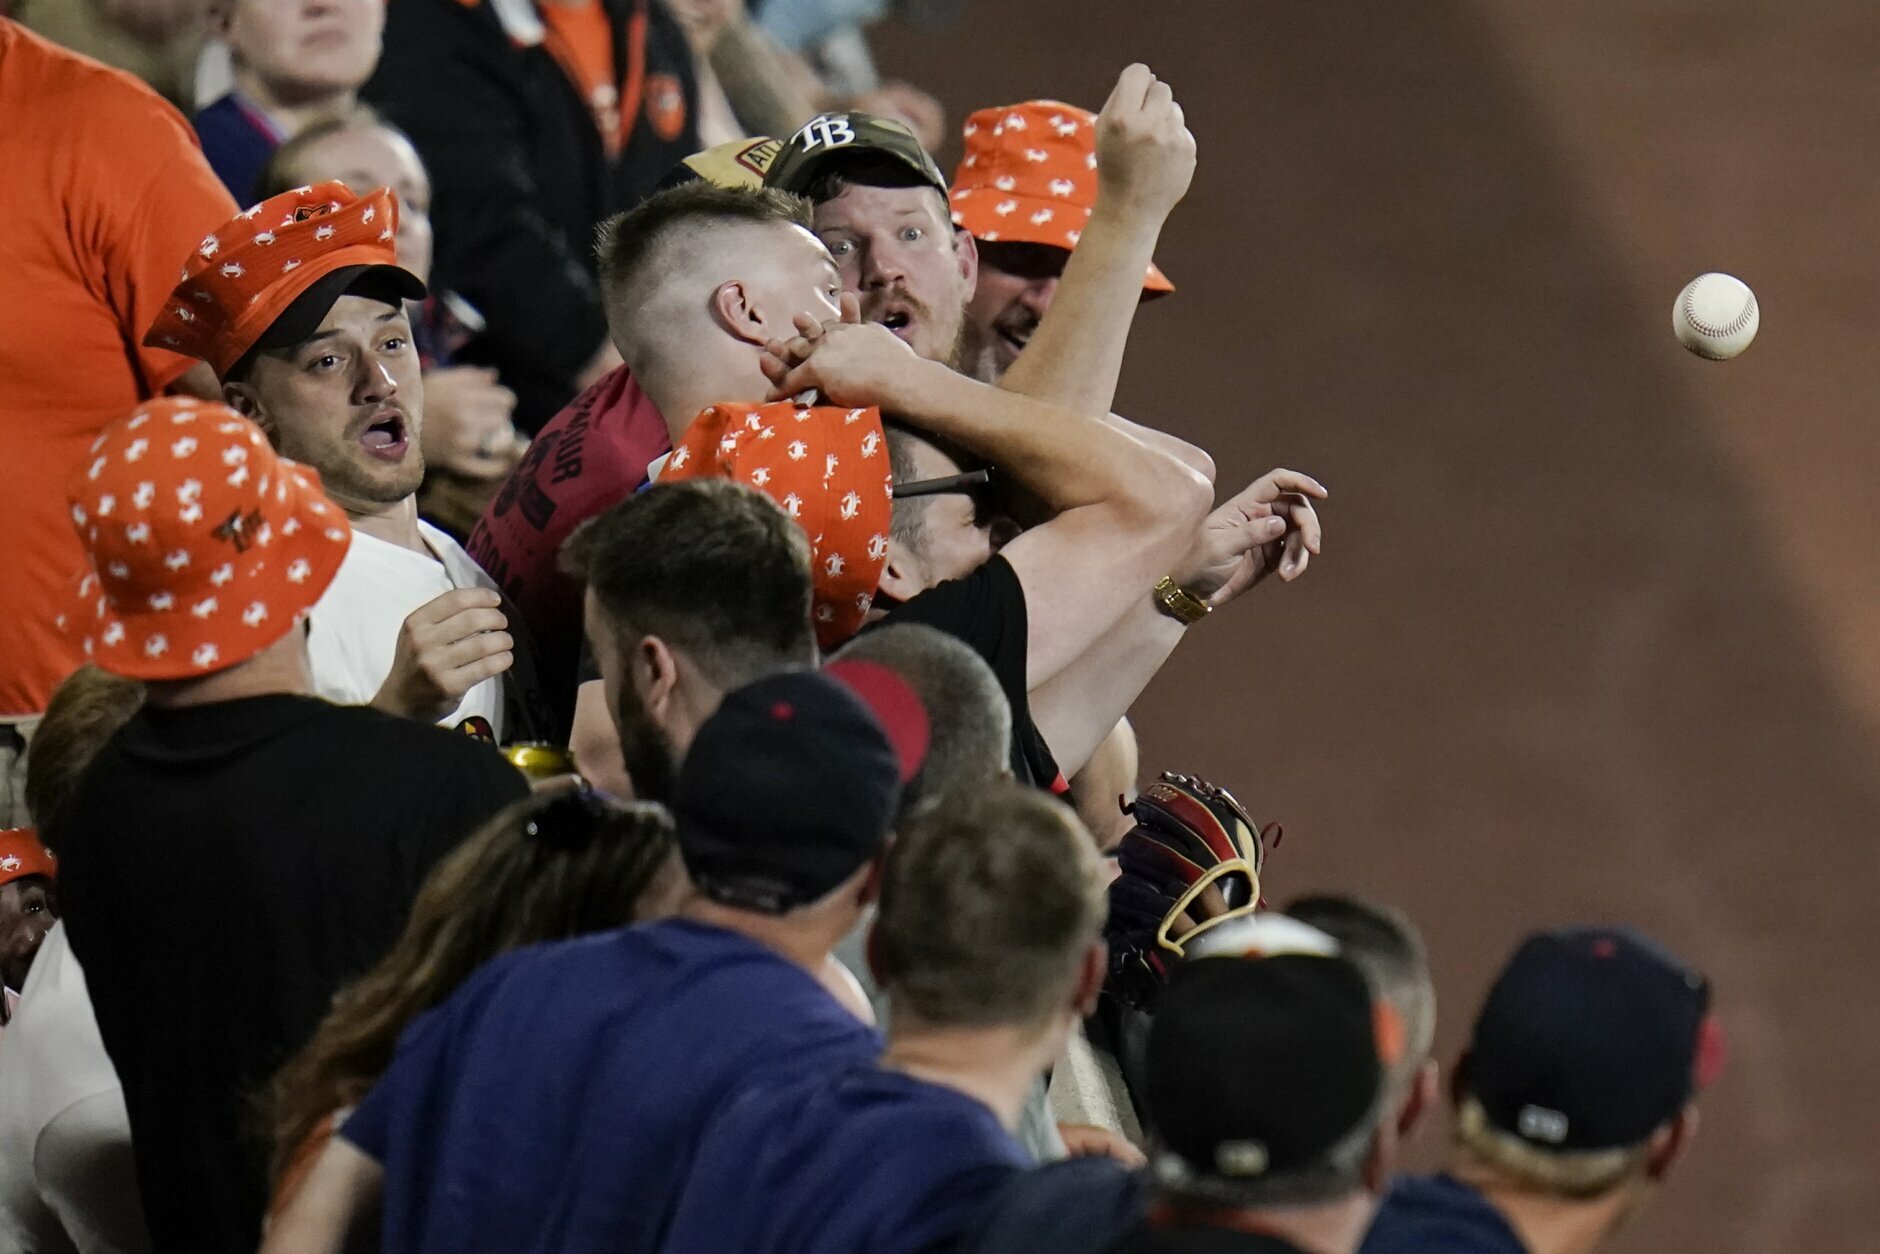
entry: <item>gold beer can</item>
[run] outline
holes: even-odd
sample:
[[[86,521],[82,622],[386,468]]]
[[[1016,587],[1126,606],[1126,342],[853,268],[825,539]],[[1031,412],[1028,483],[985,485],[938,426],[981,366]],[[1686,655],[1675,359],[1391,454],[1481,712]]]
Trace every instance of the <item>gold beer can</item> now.
[[[574,774],[575,767],[571,752],[565,747],[542,741],[514,742],[502,747],[501,751],[509,762],[533,780],[543,780]]]

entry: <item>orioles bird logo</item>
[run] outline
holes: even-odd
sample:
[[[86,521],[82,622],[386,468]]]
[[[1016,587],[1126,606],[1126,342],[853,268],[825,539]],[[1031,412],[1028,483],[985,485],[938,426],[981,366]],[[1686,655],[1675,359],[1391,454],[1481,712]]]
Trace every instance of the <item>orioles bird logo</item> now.
[[[250,533],[250,528],[259,528],[263,533],[267,530],[261,523],[261,516],[258,510],[251,511],[244,515],[238,508],[215,528],[212,534],[218,539],[232,543],[238,553],[245,553],[257,540],[257,536]],[[266,542],[264,537],[260,542]]]

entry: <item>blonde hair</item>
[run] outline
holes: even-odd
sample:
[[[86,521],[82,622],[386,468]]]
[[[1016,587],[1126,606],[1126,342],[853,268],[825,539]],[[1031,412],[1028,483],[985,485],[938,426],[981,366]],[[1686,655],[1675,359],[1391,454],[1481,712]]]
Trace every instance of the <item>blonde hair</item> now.
[[[147,693],[143,683],[111,674],[88,662],[65,679],[55,691],[30,742],[26,763],[25,802],[45,844],[56,853],[66,811],[83,775],[97,753],[140,709]]]
[[[1598,1150],[1568,1151],[1543,1150],[1493,1125],[1478,1099],[1466,1095],[1458,1106],[1454,1137],[1457,1145],[1478,1162],[1535,1191],[1551,1193],[1575,1200],[1591,1199],[1608,1192],[1636,1175],[1644,1166],[1649,1153],[1649,1144]]]

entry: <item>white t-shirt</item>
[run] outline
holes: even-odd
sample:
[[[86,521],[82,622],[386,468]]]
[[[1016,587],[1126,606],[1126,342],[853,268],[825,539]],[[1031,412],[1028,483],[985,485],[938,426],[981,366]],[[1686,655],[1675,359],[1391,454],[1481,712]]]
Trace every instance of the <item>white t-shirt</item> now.
[[[309,644],[315,690],[324,698],[340,704],[369,704],[392,669],[399,632],[406,617],[424,604],[454,589],[479,586],[495,590],[498,586],[453,539],[421,520],[417,528],[435,557],[429,557],[356,530],[340,570],[311,612]],[[504,733],[504,682],[499,675],[476,685],[441,723],[454,728],[475,715],[488,721],[492,734],[500,744]]]
[[[54,1250],[76,1248],[84,1254],[135,1254],[150,1248],[138,1197],[129,1123],[119,1082],[99,1034],[82,969],[70,951],[62,923],[51,928],[32,964],[15,1019],[0,1041],[0,1250]]]

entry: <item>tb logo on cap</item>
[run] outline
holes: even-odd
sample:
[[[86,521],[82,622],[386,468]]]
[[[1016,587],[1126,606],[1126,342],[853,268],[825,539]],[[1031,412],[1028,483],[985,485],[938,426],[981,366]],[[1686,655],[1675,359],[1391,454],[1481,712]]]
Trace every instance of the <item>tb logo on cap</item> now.
[[[801,129],[793,139],[803,152],[811,152],[820,147],[829,148],[845,146],[855,142],[856,136],[847,118],[840,116],[823,115],[814,118]]]

